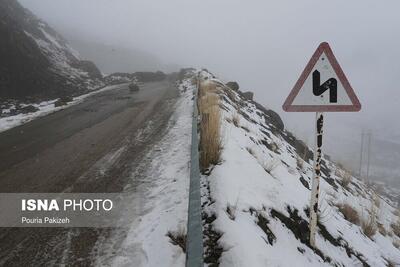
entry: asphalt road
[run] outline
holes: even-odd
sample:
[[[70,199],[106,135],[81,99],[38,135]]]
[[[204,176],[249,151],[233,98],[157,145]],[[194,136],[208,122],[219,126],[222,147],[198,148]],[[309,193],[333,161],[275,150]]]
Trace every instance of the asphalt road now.
[[[113,89],[90,96],[81,103],[4,132],[0,133],[0,193],[32,192],[121,192],[142,157],[163,135],[169,119],[173,111],[178,92],[173,83],[168,81],[144,83],[139,92],[130,93],[127,85],[121,85]],[[93,246],[99,237],[107,237],[107,229],[26,228],[2,228],[0,232],[0,266],[30,266],[53,265],[90,266],[92,262],[91,255]],[[138,177],[139,180],[146,177]]]

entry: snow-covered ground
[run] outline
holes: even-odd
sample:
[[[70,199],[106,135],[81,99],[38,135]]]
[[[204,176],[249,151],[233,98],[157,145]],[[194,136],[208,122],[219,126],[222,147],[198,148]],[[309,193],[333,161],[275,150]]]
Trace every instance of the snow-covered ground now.
[[[210,174],[202,176],[202,199],[204,212],[208,218],[204,223],[205,229],[211,226],[217,237],[211,247],[205,249],[220,249],[219,262],[221,266],[388,266],[395,266],[390,264],[400,264],[399,237],[394,233],[391,225],[399,222],[398,213],[390,201],[374,193],[366,184],[350,176],[351,180],[347,185],[345,179],[349,177],[339,166],[324,157],[322,167],[322,176],[320,188],[319,220],[320,224],[316,239],[318,249],[312,250],[308,243],[308,216],[312,171],[312,159],[303,161],[303,155],[295,148],[293,136],[288,132],[279,130],[272,117],[256,106],[254,102],[246,100],[236,92],[228,88],[220,87],[222,135],[223,146],[221,163],[213,167]],[[370,212],[372,206],[376,212],[377,232],[370,237],[365,236],[360,225],[371,217]],[[356,225],[346,220],[338,208],[339,204],[348,204],[356,210],[361,222]],[[203,76],[210,78],[210,73],[201,72]],[[206,236],[205,241],[210,238]]]
[[[101,89],[90,92],[73,98],[73,101],[69,102],[68,104],[63,106],[55,107],[54,104],[57,100],[57,99],[46,101],[36,104],[31,105],[39,109],[35,112],[23,114],[22,113],[15,115],[4,117],[0,117],[0,133],[14,127],[18,126],[38,118],[60,110],[67,108],[71,106],[82,102],[86,98],[94,94],[114,89],[121,85],[113,85],[111,86],[107,86]],[[9,108],[8,110],[3,110],[3,113],[6,114],[9,112]],[[21,104],[21,107],[27,106],[22,104]]]
[[[181,96],[176,104],[176,108],[169,122],[167,133],[144,157],[143,161],[132,174],[132,182],[126,186],[125,193],[132,193],[134,198],[131,204],[135,206],[133,213],[127,215],[133,218],[132,222],[127,233],[116,230],[110,239],[102,244],[99,244],[98,253],[95,257],[97,266],[185,266],[185,254],[181,247],[172,244],[170,238],[166,235],[169,233],[186,235],[189,183],[190,173],[189,169],[193,102],[193,91],[189,80],[184,80],[180,85]],[[146,127],[143,133],[138,133],[136,138],[139,142],[146,134]],[[125,236],[122,244],[118,244],[121,235]],[[137,177],[143,177],[139,182]],[[150,122],[147,127],[152,127]]]

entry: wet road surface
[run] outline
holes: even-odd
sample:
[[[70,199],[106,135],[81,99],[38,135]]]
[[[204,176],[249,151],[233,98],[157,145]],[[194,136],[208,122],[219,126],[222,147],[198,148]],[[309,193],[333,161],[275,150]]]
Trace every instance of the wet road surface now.
[[[162,137],[178,96],[178,92],[174,84],[169,81],[145,83],[139,92],[130,93],[127,85],[118,85],[113,89],[90,96],[81,103],[4,132],[0,134],[0,193],[32,192],[86,192],[121,192],[137,166],[143,160],[142,156]],[[0,266],[31,266],[48,265],[89,266],[93,263],[92,258],[94,244],[101,238],[107,238],[107,229],[75,228],[2,228],[0,232]],[[140,180],[146,177],[136,177]]]

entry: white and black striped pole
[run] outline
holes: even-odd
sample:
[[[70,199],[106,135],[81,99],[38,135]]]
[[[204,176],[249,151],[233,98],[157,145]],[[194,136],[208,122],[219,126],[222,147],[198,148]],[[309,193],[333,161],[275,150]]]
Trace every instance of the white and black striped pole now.
[[[314,169],[312,181],[312,186],[310,208],[310,244],[312,247],[316,247],[315,238],[316,233],[317,229],[318,216],[319,190],[321,171],[322,148],[323,130],[323,124],[324,116],[322,112],[317,112],[316,115],[315,141],[314,154]]]

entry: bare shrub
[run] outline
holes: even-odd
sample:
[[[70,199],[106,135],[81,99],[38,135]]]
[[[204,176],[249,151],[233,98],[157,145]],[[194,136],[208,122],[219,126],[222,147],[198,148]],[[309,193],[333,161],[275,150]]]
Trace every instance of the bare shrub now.
[[[398,250],[400,247],[400,242],[396,240],[395,239],[392,243],[394,247],[396,247]]]
[[[361,223],[361,227],[365,235],[370,238],[376,234],[377,230],[377,221],[376,217],[377,213],[377,209],[373,202],[372,201],[371,206],[368,212],[367,218],[363,218],[363,219]]]
[[[376,234],[377,230],[376,222],[374,221],[376,220],[371,217],[370,216],[367,220],[363,220],[361,227],[362,227],[363,232],[366,236],[370,238]]]
[[[236,210],[230,205],[228,205],[226,209],[226,211],[228,215],[228,216],[231,220],[235,220],[236,216]]]
[[[232,205],[228,203],[226,210],[227,213],[229,218],[232,220],[235,220],[236,216],[237,209],[239,198],[237,198],[235,203],[236,204]]]
[[[337,206],[339,210],[343,215],[346,220],[354,224],[359,225],[360,221],[360,218],[358,213],[353,207],[346,203],[341,203],[343,204],[338,204]]]
[[[177,231],[168,231],[166,235],[166,236],[170,238],[170,243],[174,245],[176,245],[182,248],[183,252],[186,253],[186,242],[187,238],[186,231],[182,228]]]
[[[221,118],[219,104],[219,96],[215,93],[216,89],[215,84],[208,82],[201,84],[199,92],[199,99],[198,103],[200,116],[201,116],[200,131],[200,166],[203,171],[211,165],[219,164],[222,149],[221,130]]]

